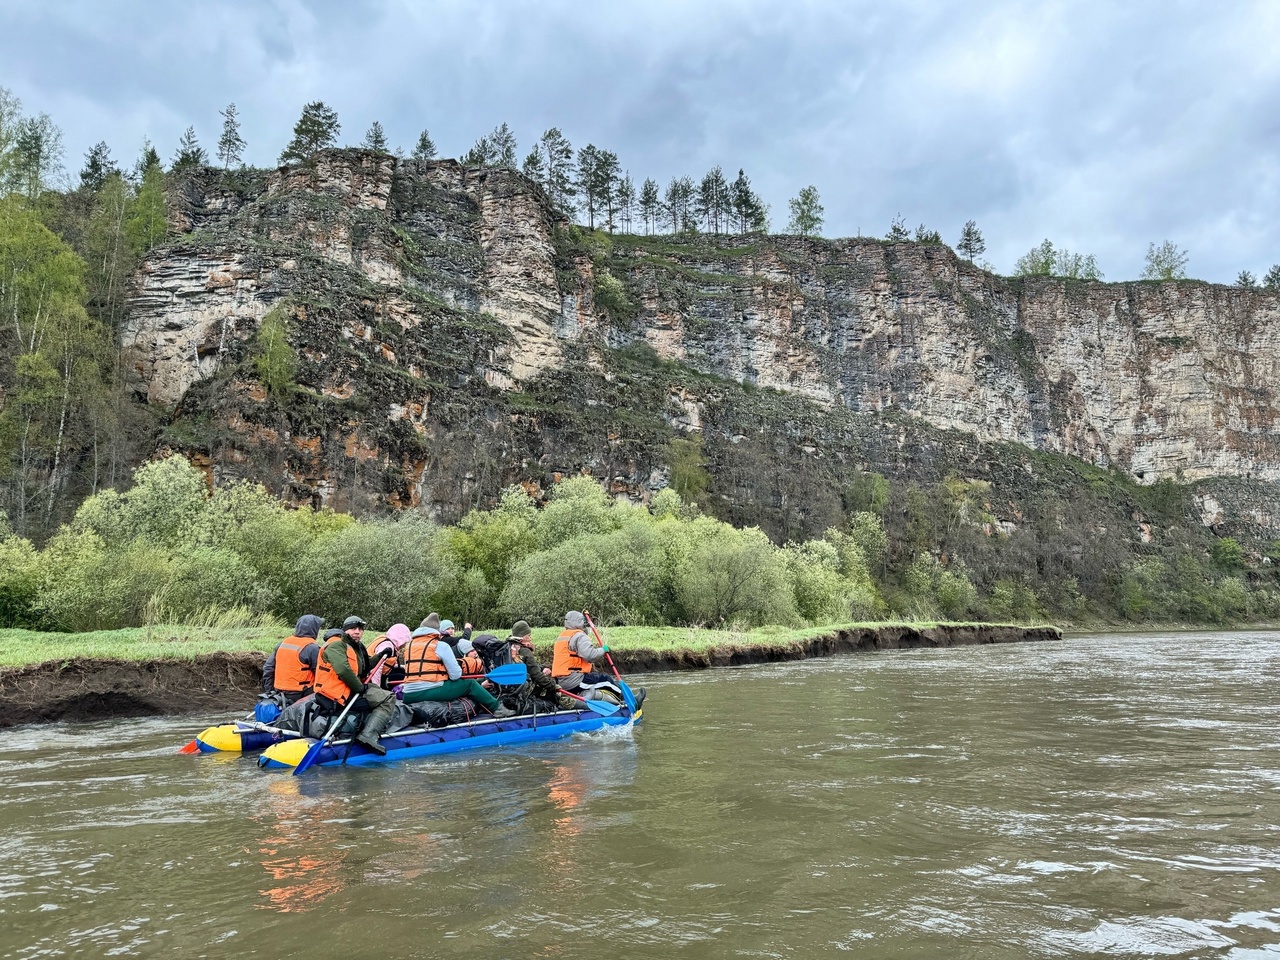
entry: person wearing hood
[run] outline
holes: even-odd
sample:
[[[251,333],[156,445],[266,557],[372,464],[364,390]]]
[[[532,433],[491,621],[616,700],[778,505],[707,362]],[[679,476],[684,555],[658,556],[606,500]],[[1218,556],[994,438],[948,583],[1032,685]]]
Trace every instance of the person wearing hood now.
[[[463,671],[451,646],[439,631],[439,617],[433,614],[414,632],[402,651],[400,659],[405,671],[405,683],[402,696],[406,705],[426,701],[445,702],[467,697],[499,718],[512,716],[515,712],[504,706],[476,680],[463,677]],[[436,623],[429,623],[433,616]]]
[[[345,620],[343,631],[328,641],[323,648],[316,673],[315,699],[322,712],[332,717],[339,714],[352,696],[361,696],[364,702],[360,706],[365,715],[355,739],[372,752],[384,757],[386,750],[378,740],[395,718],[396,700],[392,693],[367,680],[371,670],[376,666],[360,638],[365,624],[361,618],[353,616]]]
[[[386,657],[374,667],[368,678],[368,682],[386,687],[403,680],[404,672],[398,661],[398,655],[401,649],[412,638],[407,624],[396,623],[386,633],[378,636],[368,648],[369,654],[375,659],[386,650]]]
[[[310,692],[314,682],[319,655],[319,645],[317,641],[324,623],[323,619],[315,615],[307,614],[299,618],[293,634],[282,641],[267,658],[263,670],[263,689],[265,693],[282,697],[286,705],[291,704]]]

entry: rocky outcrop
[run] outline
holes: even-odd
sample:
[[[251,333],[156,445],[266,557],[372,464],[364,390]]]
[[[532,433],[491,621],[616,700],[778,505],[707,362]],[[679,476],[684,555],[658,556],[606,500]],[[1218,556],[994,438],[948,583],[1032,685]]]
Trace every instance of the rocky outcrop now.
[[[1121,468],[1142,482],[1228,475],[1280,480],[1280,298],[1273,292],[1244,291],[1196,282],[1106,284],[1041,278],[1003,280],[963,262],[944,246],[862,240],[823,241],[772,237],[732,250],[744,238],[676,245],[666,241],[661,259],[642,243],[614,262],[638,290],[642,336],[659,352],[724,376],[863,411],[900,410],[939,426],[1079,457],[1095,465]]]
[[[213,473],[255,477],[285,497],[344,508],[422,505],[439,514],[482,502],[507,482],[545,483],[564,472],[589,469],[630,497],[666,483],[662,432],[719,433],[713,466],[768,447],[773,431],[788,437],[792,455],[829,460],[823,471],[911,462],[936,473],[940,447],[928,430],[960,432],[979,444],[1010,442],[1124,471],[1140,482],[1217,477],[1280,483],[1280,301],[1275,294],[1191,282],[1106,284],[1046,279],[1009,280],[978,270],[941,245],[779,237],[607,238],[572,227],[549,207],[540,189],[518,174],[344,149],[320,154],[312,166],[227,174],[205,170],[183,182],[173,207],[176,238],[145,260],[123,340],[135,394],[171,412],[167,446],[197,454]],[[260,320],[276,305],[290,318],[289,339],[299,358],[294,392],[268,397],[252,364]],[[679,367],[664,368],[662,396],[625,395],[609,356],[642,345]],[[781,422],[751,427],[724,384],[770,389],[808,403]],[[1277,511],[1262,497],[1232,489],[1198,494],[1203,521],[1240,508],[1265,532]],[[985,470],[991,453],[972,449],[965,470]],[[594,411],[614,411],[598,434]]]

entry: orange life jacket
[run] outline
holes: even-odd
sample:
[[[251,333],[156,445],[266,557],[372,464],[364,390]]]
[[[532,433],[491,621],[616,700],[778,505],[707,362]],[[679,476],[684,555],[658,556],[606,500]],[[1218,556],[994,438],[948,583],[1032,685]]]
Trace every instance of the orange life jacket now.
[[[483,662],[479,654],[474,652],[466,654],[457,658],[464,677],[478,677],[484,674],[484,667]]]
[[[315,692],[324,696],[341,705],[346,703],[351,694],[351,690],[335,671],[322,650],[319,659],[316,677]],[[360,663],[357,651],[348,643],[342,640],[348,662],[353,673],[359,676],[360,670]]]
[[[293,692],[309,690],[316,679],[312,668],[301,662],[300,654],[307,645],[318,644],[316,639],[307,637],[291,636],[280,642],[275,651],[275,672],[273,684],[275,690]]]
[[[587,673],[592,671],[593,665],[581,657],[570,648],[570,639],[582,631],[574,629],[565,629],[559,636],[555,642],[553,651],[552,678],[559,679],[566,677],[575,672]]]
[[[428,635],[414,638],[401,648],[399,658],[404,667],[406,681],[419,680],[429,682],[443,682],[448,680],[447,669],[436,651],[437,644],[442,641],[441,635]]]
[[[376,685],[380,683],[383,675],[389,673],[397,664],[395,642],[384,634],[375,639],[372,644],[366,645],[371,661],[384,649],[391,650],[390,654],[386,657],[372,670],[367,678],[367,682]]]

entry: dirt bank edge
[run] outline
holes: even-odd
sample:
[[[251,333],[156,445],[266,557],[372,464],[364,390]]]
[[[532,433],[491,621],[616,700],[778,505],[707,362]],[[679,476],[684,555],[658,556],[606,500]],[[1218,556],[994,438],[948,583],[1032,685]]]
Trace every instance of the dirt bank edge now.
[[[0,671],[0,729],[22,724],[62,721],[89,721],[125,717],[162,716],[246,709],[260,690],[262,657],[261,653],[212,653],[189,660],[160,660],[141,662],[88,658],[52,661]],[[1062,639],[1061,631],[1053,627],[942,625],[925,628],[893,626],[842,629],[786,645],[723,645],[700,652],[615,651],[615,658],[622,672],[643,673],[789,661],[847,653]]]

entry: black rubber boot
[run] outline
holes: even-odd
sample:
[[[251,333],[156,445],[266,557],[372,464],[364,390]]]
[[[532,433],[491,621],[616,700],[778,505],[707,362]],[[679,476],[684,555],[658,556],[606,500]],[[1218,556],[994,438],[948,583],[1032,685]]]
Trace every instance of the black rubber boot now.
[[[368,750],[373,753],[379,756],[385,756],[387,752],[385,747],[379,742],[375,740],[371,741],[363,738],[358,738],[358,742]]]

